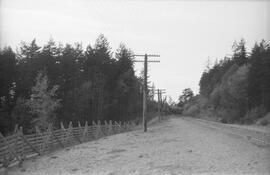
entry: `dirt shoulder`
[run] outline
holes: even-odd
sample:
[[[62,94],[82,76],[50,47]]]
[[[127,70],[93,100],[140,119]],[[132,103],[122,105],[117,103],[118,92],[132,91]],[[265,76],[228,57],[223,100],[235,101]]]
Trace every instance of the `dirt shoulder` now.
[[[259,125],[255,124],[247,125],[231,124],[224,124],[218,121],[208,118],[197,118],[197,120],[207,122],[214,124],[216,123],[219,124],[233,127],[241,129],[253,130],[252,131],[264,133],[270,135],[270,125],[264,126]]]
[[[147,134],[140,130],[120,134],[85,143],[69,148],[55,152],[52,154],[44,156],[25,162],[23,169],[14,168],[8,173],[11,175],[19,174],[28,175],[35,174],[39,175],[52,174],[96,174],[103,175],[131,174],[135,175],[144,174],[153,174],[158,175],[171,174],[270,174],[270,147],[258,145],[251,142],[247,139],[236,134],[228,133],[213,127],[209,123],[208,125],[202,124],[194,119],[171,117],[169,120],[149,126]]]
[[[214,128],[223,132],[232,134],[240,136],[245,138],[258,145],[266,146],[264,145],[270,146],[270,127],[268,126],[248,125],[229,124],[225,124],[218,122],[206,120],[198,118],[183,117],[183,119],[188,120],[194,122],[198,122],[202,125],[209,126],[207,127]]]

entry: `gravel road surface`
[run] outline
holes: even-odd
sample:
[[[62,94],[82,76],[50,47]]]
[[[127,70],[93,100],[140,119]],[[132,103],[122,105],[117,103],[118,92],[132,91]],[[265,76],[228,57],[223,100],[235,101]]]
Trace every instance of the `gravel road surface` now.
[[[118,134],[64,149],[51,154],[26,161],[22,168],[13,167],[7,174],[14,175],[20,174],[25,175],[72,175],[89,174],[108,175],[129,174],[134,175],[147,174],[162,175],[191,174],[270,174],[270,146],[254,142],[242,132],[233,131],[228,127],[222,124],[216,125],[211,122],[207,123],[191,118],[183,118],[171,116],[170,119],[150,126],[147,134],[140,130]],[[242,131],[240,126],[238,130]]]

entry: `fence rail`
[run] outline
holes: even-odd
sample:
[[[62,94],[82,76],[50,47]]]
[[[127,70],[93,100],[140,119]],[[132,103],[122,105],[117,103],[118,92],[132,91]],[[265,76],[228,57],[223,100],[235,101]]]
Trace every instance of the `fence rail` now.
[[[97,139],[102,137],[111,135],[132,130],[136,125],[132,122],[124,122],[123,124],[120,122],[111,122],[113,121],[106,122],[102,125],[99,120],[96,124],[93,120],[92,125],[88,125],[88,122],[86,122],[83,127],[78,121],[78,127],[74,127],[71,121],[66,129],[61,122],[61,128],[54,130],[50,124],[47,131],[41,132],[36,126],[36,131],[34,134],[30,134],[24,135],[21,127],[16,126],[13,134],[5,137],[0,133],[0,168],[6,168],[17,163],[20,167],[22,165],[23,161],[30,157],[46,154],[56,149],[70,146],[93,140]]]

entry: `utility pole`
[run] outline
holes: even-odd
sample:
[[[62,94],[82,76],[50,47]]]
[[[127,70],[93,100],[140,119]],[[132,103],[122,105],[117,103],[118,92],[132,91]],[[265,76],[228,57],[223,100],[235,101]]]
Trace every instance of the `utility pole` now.
[[[146,118],[147,108],[147,94],[148,90],[147,83],[148,64],[148,62],[159,62],[158,63],[161,61],[157,60],[150,60],[148,61],[148,57],[160,57],[160,55],[150,55],[147,54],[143,55],[132,55],[135,56],[140,57],[144,57],[144,60],[136,60],[133,62],[144,62],[144,76],[143,93],[143,120],[144,132],[147,132],[147,122]]]
[[[158,115],[159,121],[160,123],[161,121],[161,106],[162,98],[162,94],[165,93],[165,89],[157,89],[158,101],[158,113],[159,117]]]

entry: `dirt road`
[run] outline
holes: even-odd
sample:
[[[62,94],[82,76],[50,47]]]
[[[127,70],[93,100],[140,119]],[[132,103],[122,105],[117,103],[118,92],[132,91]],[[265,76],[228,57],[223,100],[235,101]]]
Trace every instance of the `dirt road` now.
[[[130,174],[134,175],[147,174],[162,175],[166,174],[170,175],[177,174],[270,174],[270,147],[252,142],[252,139],[248,139],[244,136],[239,135],[239,133],[234,134],[230,132],[226,132],[226,127],[222,128],[222,124],[215,128],[213,123],[204,124],[196,119],[171,117],[168,121],[152,125],[147,133],[144,133],[140,130],[120,134],[85,143],[58,151],[50,155],[39,157],[24,163],[24,167],[20,169],[14,168],[9,174],[37,175],[54,174],[94,174],[105,175]],[[227,127],[227,131],[231,130]]]

